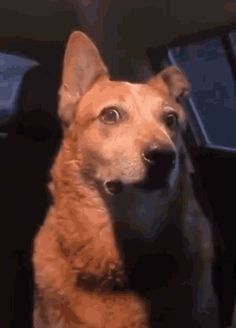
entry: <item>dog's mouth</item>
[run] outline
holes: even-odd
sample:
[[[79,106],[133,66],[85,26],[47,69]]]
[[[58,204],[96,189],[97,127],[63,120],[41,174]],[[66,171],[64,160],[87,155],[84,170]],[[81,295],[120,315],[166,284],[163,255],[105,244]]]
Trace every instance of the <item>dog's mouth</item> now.
[[[113,180],[104,182],[104,188],[107,194],[112,195],[118,194],[118,193],[122,192],[124,188],[124,184],[121,181],[117,180],[115,180],[111,181]]]
[[[145,179],[135,184],[135,187],[146,191],[153,191],[165,189],[168,187],[168,181],[169,175],[165,174],[155,174],[156,172],[153,173],[153,174],[149,172],[149,173],[145,178]]]
[[[107,194],[111,195],[115,195],[121,193],[125,188],[129,187],[133,187],[144,191],[151,192],[159,190],[164,190],[168,188],[170,175],[172,170],[170,168],[166,167],[161,167],[151,166],[148,170],[144,178],[144,179],[134,183],[125,183],[118,179],[116,180],[112,180],[104,182],[104,188]]]
[[[167,177],[153,177],[147,176],[145,179],[139,182],[133,184],[129,184],[127,185],[120,181],[119,180],[109,181],[104,182],[104,188],[106,193],[112,196],[120,193],[128,186],[132,186],[135,188],[140,189],[144,191],[151,191],[149,192],[166,189],[168,185],[168,181]]]
[[[167,182],[164,180],[160,180],[146,179],[143,181],[135,184],[135,186],[136,188],[141,189],[145,191],[153,191],[165,189],[167,186]]]

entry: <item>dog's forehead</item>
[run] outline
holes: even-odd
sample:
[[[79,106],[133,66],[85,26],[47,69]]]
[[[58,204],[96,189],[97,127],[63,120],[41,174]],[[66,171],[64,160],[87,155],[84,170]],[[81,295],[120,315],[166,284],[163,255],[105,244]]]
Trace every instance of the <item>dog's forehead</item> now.
[[[165,96],[156,90],[155,90],[147,84],[140,84],[136,83],[123,82],[122,86],[125,90],[125,94],[127,98],[133,100],[135,103],[140,104],[143,106],[146,104],[149,108],[153,103],[156,106],[160,105],[161,108],[162,106],[165,101]]]
[[[134,83],[115,81],[105,80],[95,84],[85,96],[81,103],[81,107],[85,108],[89,105],[96,111],[109,106],[122,106],[128,109],[130,108],[145,111],[156,109],[160,108],[161,109],[166,102],[165,96],[147,84],[138,83]]]

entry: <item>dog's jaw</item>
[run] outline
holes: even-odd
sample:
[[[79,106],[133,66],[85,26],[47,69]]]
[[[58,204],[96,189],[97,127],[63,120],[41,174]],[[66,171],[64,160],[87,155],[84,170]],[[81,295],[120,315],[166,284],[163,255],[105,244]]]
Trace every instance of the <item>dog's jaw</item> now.
[[[175,165],[170,173],[166,183],[166,186],[162,188],[150,190],[143,188],[139,188],[139,184],[121,185],[121,183],[118,184],[119,188],[115,188],[113,193],[105,190],[106,195],[105,198],[112,215],[116,221],[124,223],[129,226],[129,231],[133,231],[137,236],[144,240],[151,241],[156,238],[168,216],[166,211],[170,203],[175,195],[178,188],[178,181],[180,170],[179,156],[177,156]],[[177,152],[181,152],[179,148]]]

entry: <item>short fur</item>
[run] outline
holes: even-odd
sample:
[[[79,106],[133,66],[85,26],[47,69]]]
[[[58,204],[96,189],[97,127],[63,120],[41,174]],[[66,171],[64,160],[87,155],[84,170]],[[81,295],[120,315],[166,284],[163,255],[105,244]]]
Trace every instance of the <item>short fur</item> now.
[[[80,327],[93,328],[202,327],[218,327],[216,307],[211,278],[211,266],[213,258],[213,249],[211,228],[195,199],[182,152],[180,133],[184,127],[185,117],[179,99],[189,93],[189,84],[183,73],[176,67],[168,67],[147,82],[138,84],[110,80],[107,69],[93,43],[81,32],[72,32],[66,48],[60,92],[59,112],[64,132],[64,138],[51,171],[52,181],[50,185],[53,201],[46,218],[35,239],[33,261],[35,272],[35,295],[34,328],[71,328]],[[147,172],[141,157],[142,151],[152,144],[174,150],[177,155],[177,163],[164,190],[147,191],[136,188],[136,184],[144,180]],[[116,124],[104,124],[100,119],[101,110],[110,106],[121,109],[124,119]],[[179,123],[175,130],[171,130],[164,124],[163,114],[170,109],[177,114]],[[118,194],[110,195],[104,187],[104,182],[120,180],[124,189]]]

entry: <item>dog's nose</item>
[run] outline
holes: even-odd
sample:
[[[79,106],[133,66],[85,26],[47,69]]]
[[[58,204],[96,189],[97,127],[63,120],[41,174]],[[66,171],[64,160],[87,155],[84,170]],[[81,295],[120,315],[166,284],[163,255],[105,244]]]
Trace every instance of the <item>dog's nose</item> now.
[[[143,182],[138,186],[147,190],[153,190],[157,189],[164,188],[168,185],[168,181],[169,175],[171,171],[174,167],[176,162],[176,152],[172,149],[165,147],[155,147],[151,146],[151,147],[145,149],[145,150],[142,154],[142,158],[145,165],[147,169],[145,178]]]
[[[145,150],[142,155],[143,160],[146,165],[151,166],[155,166],[162,167],[168,170],[174,167],[176,159],[176,154],[174,150],[168,150],[159,148],[155,146],[152,146]]]

